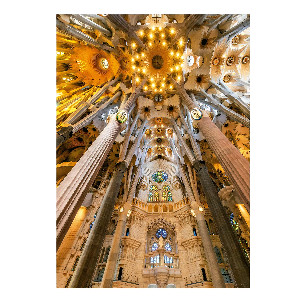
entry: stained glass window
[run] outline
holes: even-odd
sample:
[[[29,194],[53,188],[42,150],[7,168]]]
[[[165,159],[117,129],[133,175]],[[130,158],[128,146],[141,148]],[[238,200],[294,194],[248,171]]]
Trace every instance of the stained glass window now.
[[[167,233],[165,229],[161,228],[156,232],[156,236],[158,239],[161,235],[164,239],[167,237]]]
[[[158,202],[159,200],[159,196],[158,189],[156,185],[151,185],[150,188],[148,200],[150,202]]]
[[[216,253],[218,263],[224,263],[224,261],[223,261],[221,253],[218,247],[216,246],[214,247],[215,255]]]
[[[170,244],[168,243],[166,243],[165,246],[165,250],[170,251],[172,250],[172,248]]]
[[[159,171],[155,172],[152,176],[153,181],[154,181],[158,183],[160,183],[166,181],[168,179],[168,175],[163,171]]]
[[[150,257],[150,263],[152,264],[159,263],[159,255],[158,255],[154,257]]]
[[[230,218],[230,222],[234,229],[234,230],[238,232],[239,231],[239,227],[238,223],[234,220],[234,215],[235,214],[231,213]]]
[[[156,251],[158,248],[158,244],[156,243],[155,242],[152,246],[151,251]]]
[[[221,273],[223,277],[225,283],[232,283],[232,280],[230,274],[227,272],[229,271],[223,268],[221,268]]]
[[[168,264],[173,262],[173,257],[169,257],[165,255],[164,256],[164,263],[168,263]]]
[[[172,201],[172,194],[170,190],[170,186],[166,185],[163,186],[162,199],[164,201]]]

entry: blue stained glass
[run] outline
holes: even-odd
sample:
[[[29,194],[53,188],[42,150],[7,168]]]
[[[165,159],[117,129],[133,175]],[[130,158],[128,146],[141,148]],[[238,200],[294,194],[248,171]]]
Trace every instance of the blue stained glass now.
[[[161,228],[156,232],[156,236],[158,239],[161,235],[164,239],[167,237],[167,233],[165,229]]]
[[[154,251],[156,251],[158,248],[158,244],[156,243],[155,242],[152,246],[151,250]]]
[[[167,243],[165,244],[165,248],[167,251],[171,251],[172,249],[169,243]]]
[[[166,181],[168,178],[167,172],[166,174],[164,171],[158,171],[156,172],[152,175],[153,182],[154,181],[158,183],[160,183]]]

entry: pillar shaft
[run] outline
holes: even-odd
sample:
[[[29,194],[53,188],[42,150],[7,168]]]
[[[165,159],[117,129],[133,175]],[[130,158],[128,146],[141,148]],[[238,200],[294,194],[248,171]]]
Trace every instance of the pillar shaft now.
[[[238,239],[232,228],[225,210],[218,196],[217,190],[209,175],[208,171],[204,163],[198,161],[193,165],[196,170],[197,174],[206,197],[207,202],[215,223],[217,225],[219,236],[226,252],[236,283],[238,287],[249,288],[250,286],[250,268],[249,263],[242,250],[239,244]]]
[[[184,118],[183,114],[182,113],[180,109],[179,113],[180,117],[185,128],[190,137],[190,142],[191,142],[194,153],[195,156],[197,160],[202,160],[202,157],[200,148],[195,139],[192,133],[191,129]]]
[[[203,112],[203,118],[200,120],[198,122],[199,129],[206,139],[210,147],[218,159],[221,164],[239,196],[245,206],[249,212],[250,206],[250,164],[248,160],[244,158],[237,148],[233,145],[219,129],[210,119],[206,112]]]
[[[124,233],[125,228],[126,224],[126,220],[128,211],[130,209],[133,198],[136,188],[138,182],[139,176],[140,166],[135,175],[135,177],[131,186],[130,192],[127,198],[127,201],[124,206],[123,211],[120,216],[114,235],[110,251],[105,270],[102,281],[101,288],[112,288],[113,281],[116,268],[118,260],[119,253],[120,251],[121,239]]]
[[[70,283],[70,288],[83,288],[88,287],[92,279],[95,267],[97,263],[99,254],[106,234],[107,225],[109,224],[110,220],[119,191],[122,179],[127,166],[125,162],[122,162],[117,165],[103,199],[99,209],[92,229],[90,233],[83,251],[81,255],[77,266]]]
[[[108,124],[105,128],[76,164],[61,183],[57,189],[57,249],[58,249],[63,239],[86,195],[102,166],[117,136],[122,129],[122,125],[117,121],[115,117],[112,117]],[[125,104],[123,109],[128,112],[134,104],[136,98],[142,87],[143,82],[129,98]]]
[[[236,25],[230,29],[219,36],[216,40],[217,41],[219,41],[224,38],[228,38],[226,39],[229,40],[238,34],[243,31],[250,26],[250,17],[247,18],[247,19],[240,23]]]
[[[81,205],[88,191],[104,162],[117,136],[121,129],[121,124],[117,122],[113,117],[110,122],[76,164],[57,188],[57,249],[58,249],[79,208]]]
[[[214,288],[224,288],[225,286],[223,278],[221,274],[220,270],[213,247],[207,227],[203,216],[203,212],[200,212],[198,208],[199,206],[196,202],[192,191],[187,178],[185,174],[185,170],[183,168],[180,164],[180,169],[183,182],[190,200],[191,201],[191,205],[195,213],[203,247],[210,272]]]
[[[210,25],[210,28],[208,29],[208,33],[210,32],[217,27],[217,26],[226,21],[233,15],[231,14],[227,14],[229,15],[222,15]]]
[[[117,81],[120,79],[118,78],[116,78],[112,80],[99,89],[93,96],[82,104],[80,104],[82,105],[66,119],[65,123],[71,124],[72,125],[79,121],[81,116],[86,112],[88,108],[98,100],[107,90],[107,89]]]

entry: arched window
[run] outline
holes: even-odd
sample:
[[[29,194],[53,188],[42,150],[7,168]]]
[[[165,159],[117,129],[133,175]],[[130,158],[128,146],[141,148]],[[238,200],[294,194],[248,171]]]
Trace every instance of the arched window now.
[[[96,282],[101,282],[104,274],[105,268],[100,268],[94,280]]]
[[[156,185],[151,185],[150,188],[148,200],[150,202],[158,202],[159,200],[159,196],[158,189]]]
[[[194,226],[193,228],[193,235],[196,236],[197,236],[196,228]]]
[[[119,269],[118,278],[118,280],[121,280],[122,279],[122,275],[123,269],[121,266]]]
[[[129,228],[127,228],[126,232],[126,236],[129,236]]]
[[[215,255],[216,253],[218,263],[223,263],[224,262],[220,251],[218,247],[216,246],[214,247]]]
[[[207,281],[207,278],[206,273],[204,268],[201,269],[202,273],[203,279],[205,281]]]
[[[151,248],[152,253],[153,252],[157,250],[158,248],[158,244],[157,243],[153,243],[152,247]]]
[[[221,268],[221,273],[223,277],[225,283],[231,283],[233,282],[229,273],[228,274],[228,270]]]
[[[106,263],[109,255],[110,249],[112,247],[109,246],[106,250],[106,251],[103,261],[104,262]]]
[[[172,249],[171,245],[167,242],[165,245],[165,250],[167,251],[171,251]]]
[[[172,194],[170,190],[170,186],[169,185],[165,185],[163,186],[162,197],[162,201],[172,201]]]

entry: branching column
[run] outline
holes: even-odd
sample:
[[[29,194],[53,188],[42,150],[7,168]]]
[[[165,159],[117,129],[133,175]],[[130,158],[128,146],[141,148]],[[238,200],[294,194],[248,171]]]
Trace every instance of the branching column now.
[[[143,48],[145,48],[145,46],[141,40],[136,34],[133,28],[121,15],[117,14],[109,14],[107,17],[116,27],[122,29],[129,37],[133,39]]]
[[[71,114],[66,120],[65,123],[71,124],[72,125],[79,121],[80,117],[87,111],[89,107],[93,104],[106,92],[108,88],[119,80],[119,78],[115,78],[106,84],[101,88],[87,101],[81,104],[80,107],[78,107],[76,111]]]
[[[205,194],[207,202],[215,222],[218,228],[219,236],[227,254],[234,277],[238,287],[250,287],[250,270],[248,261],[244,255],[242,250],[240,246],[236,235],[233,230],[228,217],[220,199],[219,199],[217,190],[211,178],[205,165],[204,161],[200,161],[195,159],[190,161],[192,162]],[[180,142],[184,149],[188,148],[181,136],[178,136]]]
[[[194,168],[195,168],[202,187],[204,191],[208,205],[212,214],[214,220],[217,226],[219,235],[222,243],[227,254],[229,261],[236,283],[238,287],[246,288],[250,288],[250,268],[249,263],[247,259],[243,253],[238,241],[237,237],[233,230],[226,212],[219,199],[216,187],[212,181],[209,174],[204,162],[198,162],[194,163]]]
[[[226,96],[249,118],[250,118],[250,111],[249,106],[245,103],[244,103],[242,99],[227,87],[220,81],[219,84],[215,83],[214,81],[210,80],[210,85],[211,83],[213,87],[217,89]]]
[[[203,208],[200,212],[199,207],[196,201],[189,183],[187,178],[185,174],[185,171],[182,164],[177,160],[180,166],[180,174],[182,178],[183,182],[189,198],[191,202],[192,209],[193,209],[196,216],[197,223],[201,238],[202,243],[210,272],[214,288],[224,288],[225,286],[223,278],[221,274],[220,270],[213,247],[203,214]],[[174,150],[174,145],[173,148]]]
[[[237,35],[241,32],[243,31],[250,26],[250,17],[247,17],[247,19],[240,23],[236,25],[230,29],[219,36],[216,40],[217,41],[219,41],[223,39],[223,38],[227,38],[228,41],[232,39],[233,37]]]
[[[247,118],[241,115],[230,109],[223,104],[218,101],[211,96],[212,95],[207,94],[201,87],[199,93],[201,94],[208,99],[208,101],[212,103],[212,107],[214,105],[216,109],[224,113],[229,119],[240,123],[249,128],[250,126],[250,120]],[[195,101],[196,104],[196,99],[194,95],[192,93],[190,94],[191,98]],[[201,100],[199,101],[203,101],[205,104],[205,101]],[[210,103],[207,104],[210,105]]]
[[[203,118],[198,121],[199,129],[205,137],[210,147],[213,151],[226,173],[243,203],[249,212],[250,209],[250,163],[239,151],[226,137],[212,121],[209,117],[206,112],[203,112]]]
[[[117,136],[122,129],[122,124],[117,121],[115,117],[112,117],[105,128],[76,164],[57,188],[57,249],[58,249],[63,239],[86,195],[88,191],[104,162]],[[124,106],[125,113],[131,108],[135,101],[138,94],[144,83],[143,82],[137,90],[132,94]]]
[[[106,36],[111,37],[112,35],[112,33],[107,29],[99,25],[82,15],[78,14],[74,14],[73,17],[77,19],[79,21],[105,34]]]
[[[175,44],[179,38],[183,36],[187,36],[188,34],[198,22],[199,25],[201,25],[205,19],[207,15],[205,14],[192,14],[186,19],[185,19],[183,23],[179,24],[179,28],[173,41],[171,44],[171,46]]]
[[[73,133],[74,133],[91,123],[93,119],[103,111],[103,109],[104,109],[113,102],[119,97],[121,96],[121,91],[118,91],[116,94],[107,101],[101,105],[100,106],[100,107],[75,124],[73,126]]]
[[[228,139],[211,120],[206,112],[203,110],[203,117],[198,122],[199,129],[204,136],[210,147],[220,162],[231,182],[234,186],[237,193],[248,211],[250,210],[250,163]],[[180,86],[174,81],[176,88],[189,110],[199,106],[189,97],[183,87]]]
[[[99,254],[105,237],[107,226],[109,223],[120,188],[124,173],[127,168],[135,151],[129,151],[125,161],[118,163],[117,165],[99,209],[92,229],[90,233],[83,251],[81,255],[76,269],[70,283],[70,288],[81,288],[88,287],[92,278],[96,264],[97,264]],[[146,122],[145,120],[137,139],[132,147],[136,150],[140,143]]]
[[[59,30],[65,34],[74,38],[75,38],[80,41],[84,41],[93,46],[104,50],[106,51],[110,51],[114,49],[108,46],[104,45],[103,45],[98,42],[94,39],[88,35],[75,28],[72,26],[68,25],[57,19],[56,20],[56,25]]]

